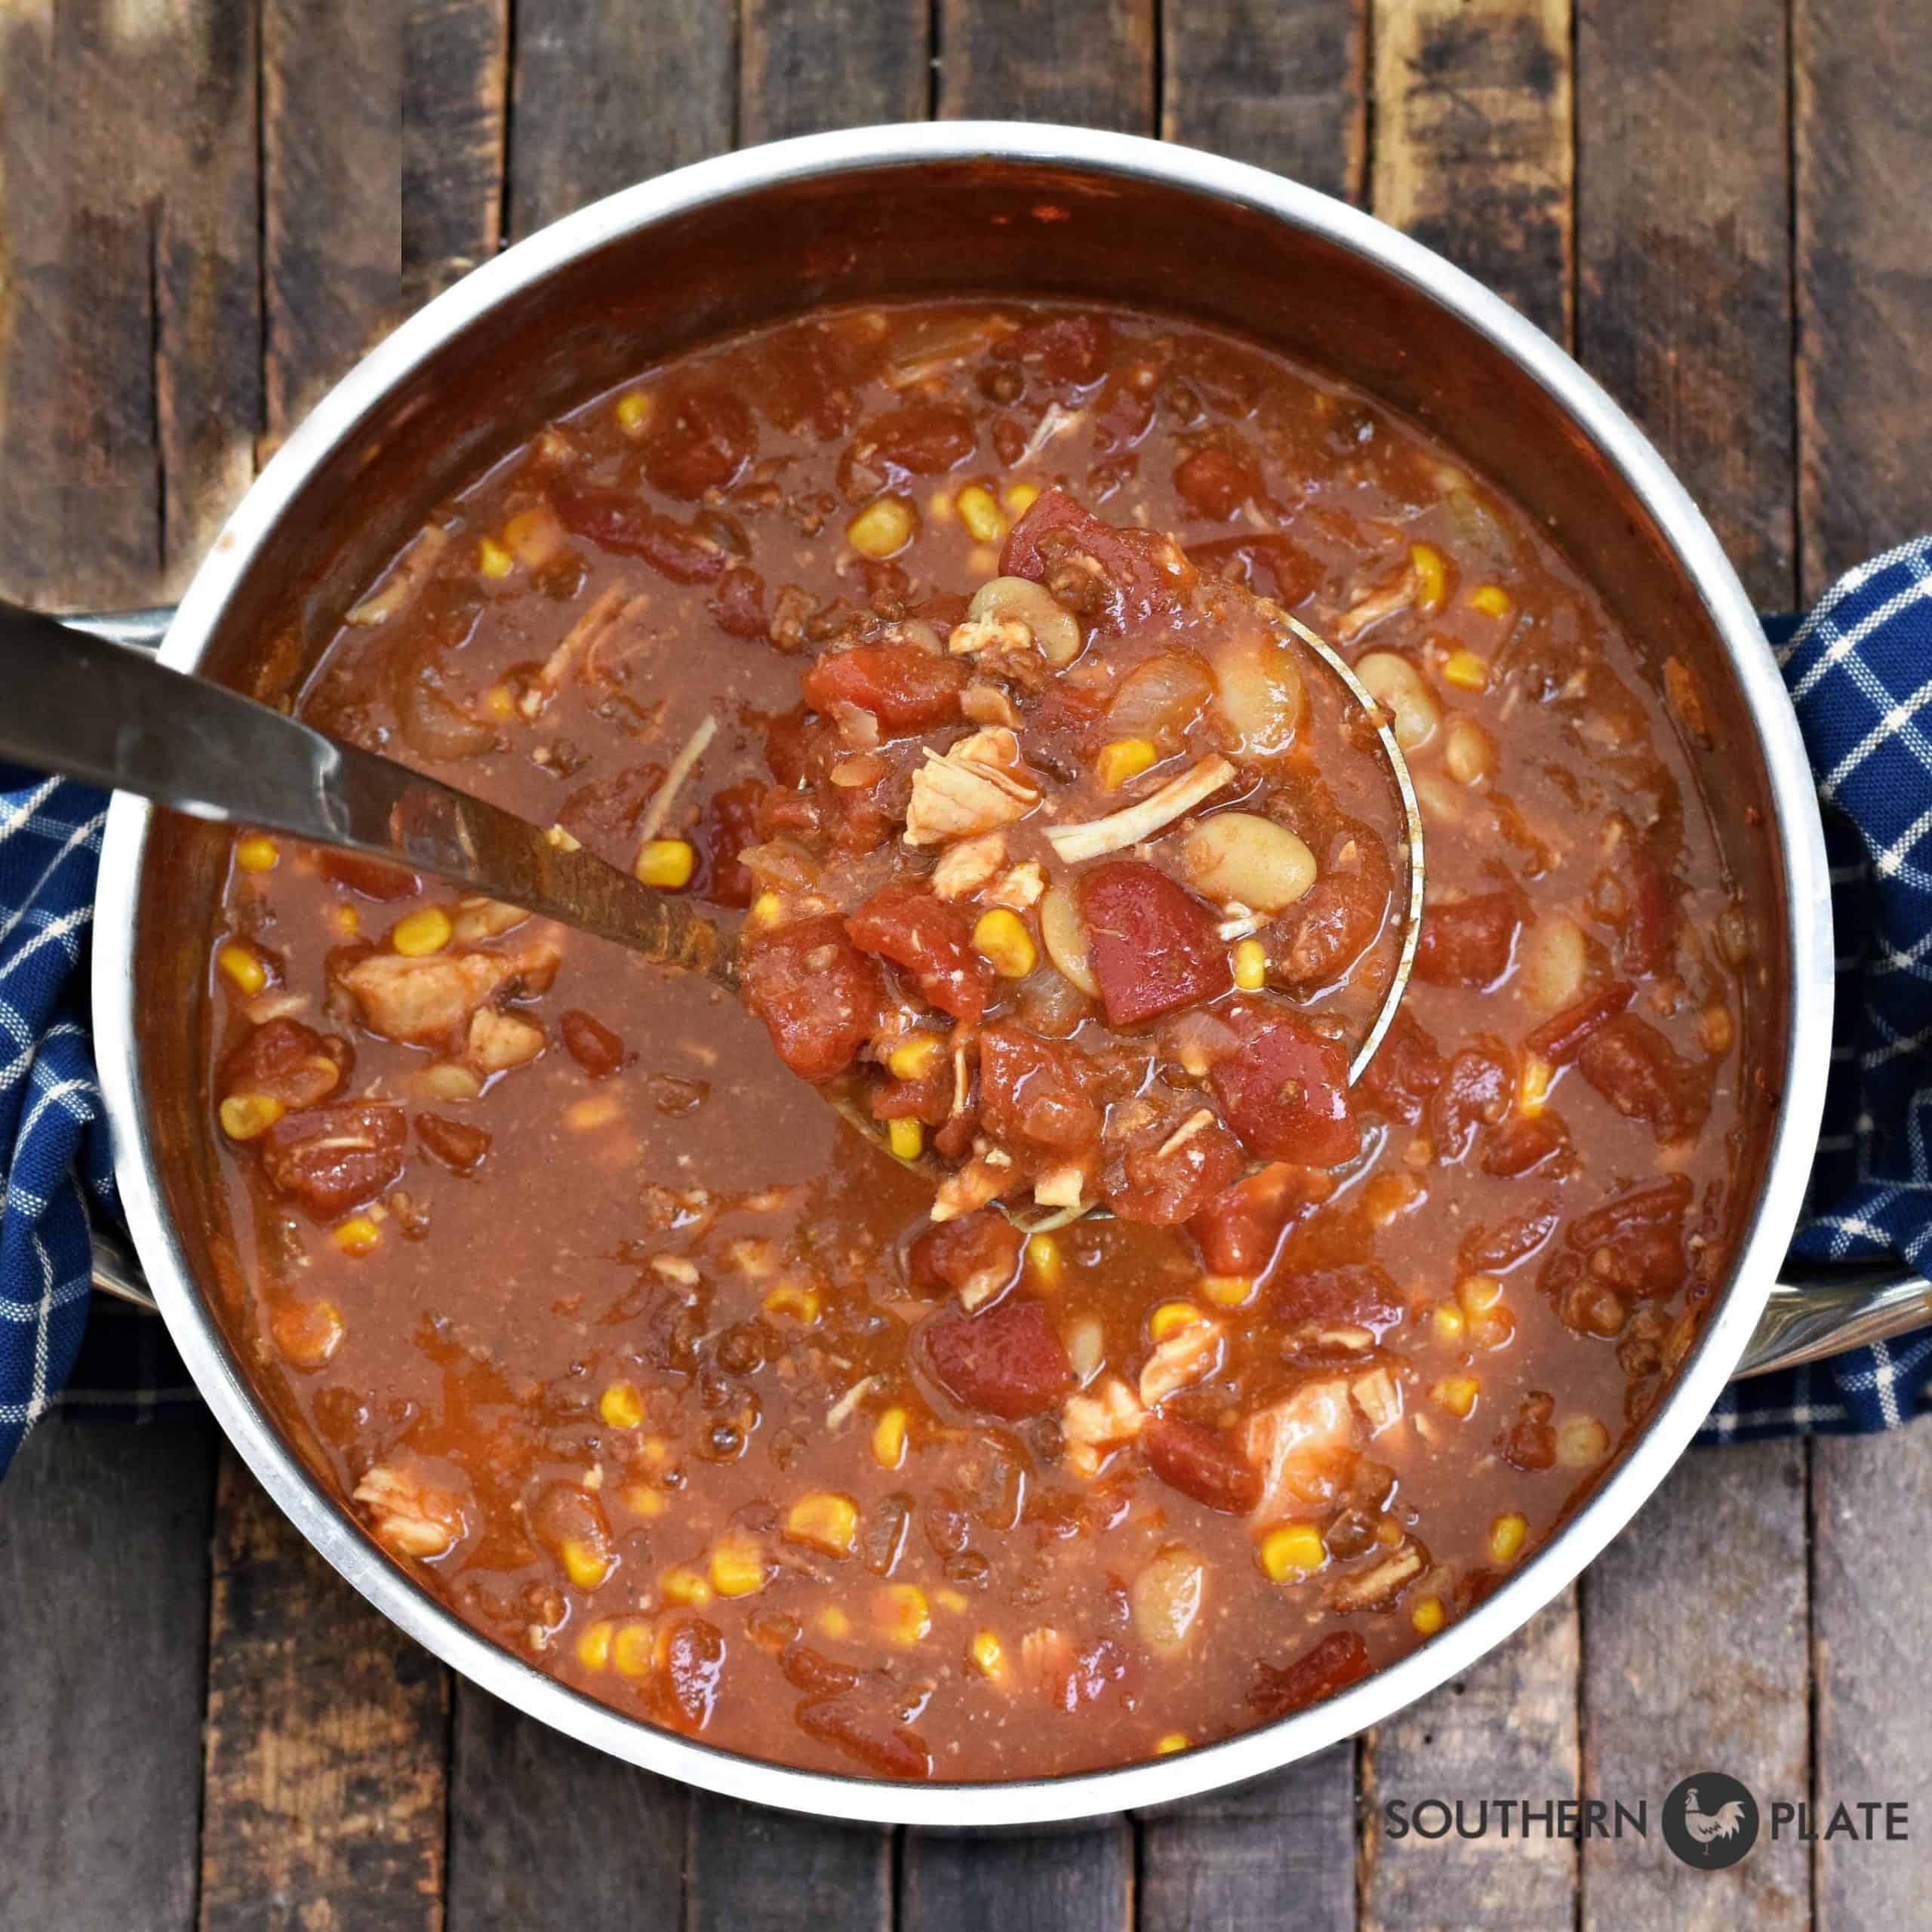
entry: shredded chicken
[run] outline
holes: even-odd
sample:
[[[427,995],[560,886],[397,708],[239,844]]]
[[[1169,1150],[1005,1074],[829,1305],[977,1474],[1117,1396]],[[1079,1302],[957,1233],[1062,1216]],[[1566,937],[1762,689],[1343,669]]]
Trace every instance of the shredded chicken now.
[[[1050,403],[1025,446],[1014,460],[1014,468],[1023,466],[1039,454],[1054,438],[1077,427],[1086,414],[1085,411],[1068,411],[1057,403]]]
[[[947,640],[950,655],[978,657],[990,664],[996,664],[1003,659],[1019,657],[1035,653],[1035,637],[1031,626],[1017,617],[970,617],[953,627]]]
[[[1355,1424],[1347,1384],[1338,1379],[1310,1383],[1250,1420],[1244,1444],[1249,1459],[1262,1472],[1262,1494],[1255,1515],[1268,1520],[1294,1514],[1298,1506],[1332,1502],[1355,1460]]]
[[[627,601],[622,589],[614,585],[593,601],[583,613],[546,658],[518,700],[518,708],[527,719],[536,719],[580,661],[640,611],[646,600],[639,598]]]
[[[1002,1165],[978,1155],[944,1177],[937,1187],[930,1217],[936,1223],[958,1218],[999,1197],[1011,1180],[1010,1158]]]
[[[1050,1208],[1078,1209],[1084,1205],[1086,1175],[1078,1164],[1066,1163],[1048,1170],[1035,1181],[1034,1199],[1037,1205]]]
[[[1191,1113],[1156,1151],[1156,1158],[1163,1158],[1180,1149],[1217,1122],[1217,1116],[1211,1109],[1201,1108]]]
[[[1008,869],[991,887],[986,896],[995,903],[1021,910],[1030,909],[1044,896],[1047,883],[1042,870],[1038,862],[1027,860]]]
[[[1217,755],[1204,758],[1149,796],[1102,819],[1048,829],[1046,836],[1060,858],[1072,863],[1135,845],[1204,801],[1237,777],[1236,769],[1228,760]]]
[[[1210,1377],[1220,1369],[1223,1357],[1223,1336],[1220,1324],[1203,1319],[1188,1324],[1159,1343],[1141,1372],[1139,1383],[1140,1401],[1152,1409],[1180,1389]]]
[[[836,1432],[850,1417],[859,1403],[879,1382],[881,1378],[875,1374],[859,1379],[829,1408],[825,1418],[825,1426],[828,1430]]]
[[[1400,1422],[1404,1411],[1401,1390],[1386,1367],[1380,1365],[1357,1377],[1350,1386],[1355,1402],[1370,1425],[1371,1435],[1377,1435]]]
[[[970,896],[992,881],[1004,862],[1006,849],[1003,833],[995,829],[960,841],[949,848],[940,857],[932,875],[932,888],[937,897],[949,900]]]
[[[543,1029],[530,1020],[485,1006],[471,1017],[465,1056],[472,1066],[486,1075],[503,1072],[527,1063],[542,1051],[546,1041]]]
[[[1097,1475],[1108,1455],[1137,1438],[1144,1426],[1147,1412],[1135,1395],[1119,1377],[1109,1376],[1099,1383],[1091,1393],[1078,1393],[1067,1398],[1063,1408],[1062,1433],[1066,1463],[1076,1474],[1089,1479]]]
[[[1420,574],[1412,563],[1402,576],[1393,583],[1363,597],[1334,621],[1330,629],[1330,637],[1336,642],[1348,642],[1387,616],[1413,606],[1421,589]]]
[[[478,896],[463,899],[452,923],[452,938],[460,945],[471,946],[502,936],[530,918],[528,911],[502,901]]]
[[[340,974],[337,982],[353,1001],[363,1024],[385,1038],[411,1044],[432,1044],[468,1022],[473,1013],[513,983],[532,994],[545,992],[555,978],[561,952],[549,940],[534,940],[513,951],[444,953],[417,958],[380,952],[362,958]]]
[[[1329,1601],[1334,1608],[1349,1611],[1385,1608],[1425,1567],[1424,1555],[1416,1543],[1405,1540],[1373,1568],[1360,1574],[1338,1576],[1329,1590]]]
[[[353,626],[371,626],[382,623],[408,606],[425,583],[450,540],[448,531],[433,525],[427,526],[400,558],[380,589],[346,612],[345,621]]]
[[[928,748],[924,765],[913,774],[904,842],[913,847],[935,844],[980,834],[1024,817],[1039,802],[1040,790],[1022,760],[1014,733],[1002,726],[984,728],[956,743],[943,757]]]
[[[695,768],[717,732],[716,718],[707,713],[675,758],[645,814],[638,830],[640,847],[656,838],[663,826],[678,792]]]
[[[977,724],[1001,725],[1017,730],[1022,722],[1019,712],[1007,694],[995,685],[977,684],[968,686],[961,696],[961,706],[963,715]]]
[[[426,1558],[441,1556],[451,1549],[463,1533],[465,1526],[460,1503],[447,1492],[404,1470],[380,1463],[369,1469],[352,1491],[353,1500],[365,1506],[377,1539],[395,1555]]]

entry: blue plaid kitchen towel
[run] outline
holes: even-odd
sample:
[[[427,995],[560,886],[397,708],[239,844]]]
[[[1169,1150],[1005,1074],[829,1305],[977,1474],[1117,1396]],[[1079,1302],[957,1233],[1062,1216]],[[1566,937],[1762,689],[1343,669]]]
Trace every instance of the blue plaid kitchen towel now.
[[[1896,1252],[1923,1271],[1932,1263],[1932,537],[1877,558],[1839,581],[1804,621],[1768,620],[1824,801],[1840,956],[1834,1054],[1826,1118],[1797,1251],[1812,1260],[1871,1260]],[[0,1260],[0,1473],[32,1423],[57,1400],[74,1414],[150,1419],[192,1395],[158,1323],[104,1302],[88,1322],[88,1250],[84,1210],[113,1214],[115,1202],[86,1029],[85,961],[103,804],[97,792],[0,768],[0,1164],[8,1177]],[[1796,1433],[1866,1432],[1896,1426],[1932,1404],[1932,1330],[1727,1389],[1700,1438],[1717,1442]]]

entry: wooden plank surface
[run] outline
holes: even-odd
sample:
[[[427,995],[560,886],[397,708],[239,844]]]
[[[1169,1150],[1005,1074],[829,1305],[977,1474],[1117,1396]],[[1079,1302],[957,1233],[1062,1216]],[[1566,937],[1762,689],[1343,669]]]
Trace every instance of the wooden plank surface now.
[[[1047,6],[1030,0],[937,0],[937,113],[943,118],[1055,121],[1139,134],[1153,132],[1155,123],[1155,0],[1058,0]]]
[[[404,20],[402,48],[401,246],[404,304],[414,309],[495,251],[501,238],[504,153],[507,117],[509,0],[414,0]]]
[[[1091,1826],[983,1836],[909,1832],[906,1837],[897,1924],[901,1932],[1057,1932],[1076,1927],[1082,1932],[1124,1932],[1134,1924],[1134,1835],[1124,1820],[1115,1820]]]
[[[208,1604],[207,1560],[216,1433],[207,1421],[139,1426],[41,1423],[17,1456],[0,1491],[0,1925],[55,1932],[186,1932],[195,1922],[200,1723],[205,1685],[202,1647]]]
[[[1741,0],[1688,9],[1666,0],[1580,0],[1578,38],[1579,349],[1586,364],[1636,417],[1698,498],[1761,608],[1788,608],[1795,592],[1787,52],[1782,0]],[[1763,1793],[1803,1789],[1809,1751],[1805,1447],[1790,1442],[1694,1451],[1583,1580],[1585,1780],[1592,1795],[1643,1794],[1656,1806],[1681,1776],[1715,1767]],[[1749,1859],[1723,1874],[1694,1873],[1671,1858],[1657,1840],[1593,1838],[1583,1849],[1583,1924],[1604,1929],[1636,1922],[1706,1927],[1805,1923],[1810,1907],[1808,1859],[1802,1845],[1767,1838]]]
[[[1198,0],[1162,10],[1161,131],[1163,137],[1251,162],[1331,194],[1359,202],[1364,195],[1367,133],[1365,0]]]
[[[749,144],[837,128],[923,119],[928,114],[933,78],[929,0],[744,0],[740,49],[739,141]]]
[[[688,1918],[689,1932],[814,1932],[821,1928],[874,1932],[892,1924],[893,1838],[891,1832],[863,1826],[846,1826],[757,1807],[711,1794],[694,1792]]]

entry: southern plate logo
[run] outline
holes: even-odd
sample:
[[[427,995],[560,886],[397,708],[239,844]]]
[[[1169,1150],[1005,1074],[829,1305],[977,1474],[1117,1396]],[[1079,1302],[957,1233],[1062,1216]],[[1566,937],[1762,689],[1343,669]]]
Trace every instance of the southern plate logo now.
[[[1750,1790],[1737,1779],[1718,1771],[1694,1773],[1674,1786],[1664,1803],[1662,1822],[1663,1835],[1670,1850],[1686,1865],[1700,1870],[1716,1871],[1735,1865],[1749,1853],[1757,1840],[1760,1823],[1758,1806]]]

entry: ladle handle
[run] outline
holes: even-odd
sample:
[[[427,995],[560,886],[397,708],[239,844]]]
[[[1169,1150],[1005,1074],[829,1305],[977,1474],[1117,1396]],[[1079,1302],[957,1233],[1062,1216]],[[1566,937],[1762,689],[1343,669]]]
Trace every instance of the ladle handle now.
[[[374,754],[336,741],[290,717],[232,691],[162,666],[147,653],[10,605],[0,604],[0,757],[141,796],[202,819],[253,826],[404,866],[626,945],[660,963],[719,977],[728,971],[728,948],[717,928],[681,901],[650,890],[587,852],[560,844],[517,816]]]

